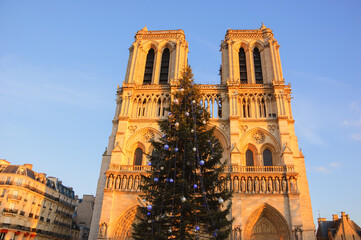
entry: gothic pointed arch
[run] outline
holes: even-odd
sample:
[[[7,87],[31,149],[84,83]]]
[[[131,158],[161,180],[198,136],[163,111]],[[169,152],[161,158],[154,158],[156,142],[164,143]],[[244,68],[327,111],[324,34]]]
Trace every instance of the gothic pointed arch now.
[[[169,48],[165,48],[163,51],[161,60],[161,64],[159,80],[159,84],[167,84],[168,82],[169,71],[170,61],[170,52]]]
[[[248,219],[244,229],[244,239],[259,240],[291,240],[290,229],[286,220],[282,214],[276,209],[269,204],[265,203],[253,212]]]
[[[241,137],[240,141],[241,145],[241,149],[242,149],[244,153],[247,149],[247,145],[251,143],[255,146],[258,152],[264,151],[263,150],[264,146],[269,146],[276,152],[280,152],[281,148],[277,139],[268,131],[264,129],[259,127],[255,127],[248,131]]]
[[[143,85],[146,84],[151,84],[152,80],[153,72],[154,60],[155,56],[155,52],[153,48],[150,48],[147,54],[145,67],[143,81]]]
[[[256,46],[253,50],[253,55],[254,67],[254,71],[256,84],[263,84],[263,75],[262,71],[261,56],[259,49]]]
[[[138,147],[134,152],[133,163],[133,165],[140,166],[142,165],[143,159],[143,152],[142,148]]]
[[[143,152],[144,153],[148,153],[149,151],[150,145],[149,140],[152,138],[156,138],[161,136],[161,132],[158,130],[154,128],[150,127],[145,127],[134,132],[132,136],[128,139],[125,145],[125,149],[128,154],[132,155],[137,147],[138,146],[142,146]]]
[[[138,206],[134,205],[126,210],[123,214],[120,215],[115,224],[113,234],[113,240],[131,240],[132,226],[133,223],[135,218]]]
[[[239,50],[239,62],[240,76],[240,80],[242,84],[248,83],[247,82],[247,68],[246,59],[246,55],[245,51],[243,47],[242,46]]]
[[[226,134],[223,130],[216,126],[212,124],[208,124],[210,125],[206,128],[210,129],[215,126],[214,135],[220,142],[223,149],[225,150],[230,148],[230,141]]]

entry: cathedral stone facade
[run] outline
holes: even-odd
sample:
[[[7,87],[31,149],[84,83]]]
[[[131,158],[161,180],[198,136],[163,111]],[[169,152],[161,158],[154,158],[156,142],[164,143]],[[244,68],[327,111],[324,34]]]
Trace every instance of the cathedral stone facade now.
[[[233,191],[232,205],[233,229],[231,239],[263,239],[304,240],[315,239],[311,202],[306,174],[304,157],[298,145],[291,108],[291,86],[285,84],[282,73],[278,44],[271,30],[263,25],[259,30],[228,30],[221,44],[222,63],[220,84],[211,84],[199,85],[203,98],[202,103],[211,114],[210,125],[216,127],[215,134],[223,146],[223,159],[228,165],[226,175],[229,179],[227,187]],[[146,27],[136,33],[134,42],[129,49],[130,53],[125,79],[122,85],[117,91],[117,104],[112,131],[107,149],[103,154],[89,239],[130,239],[131,225],[135,216],[137,205],[143,204],[139,198],[141,181],[141,176],[149,168],[145,154],[152,153],[152,147],[148,140],[162,136],[156,121],[167,117],[166,109],[173,97],[173,93],[178,90],[178,80],[187,64],[188,43],[182,30],[148,31]]]

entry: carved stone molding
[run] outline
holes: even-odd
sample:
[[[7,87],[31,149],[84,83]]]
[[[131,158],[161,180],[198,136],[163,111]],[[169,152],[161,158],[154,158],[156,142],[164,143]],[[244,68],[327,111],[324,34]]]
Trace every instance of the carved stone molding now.
[[[154,132],[149,130],[150,131],[146,131],[142,133],[142,139],[147,142],[149,142],[149,140],[154,138],[155,135]]]
[[[135,125],[131,125],[129,126],[128,127],[128,128],[130,132],[130,133],[134,133],[137,128],[137,126]]]
[[[272,133],[277,129],[277,126],[275,125],[268,125],[267,127],[269,132]]]
[[[252,136],[254,141],[259,144],[263,143],[265,140],[265,134],[263,132],[259,131],[255,132]]]
[[[245,133],[247,131],[248,127],[247,125],[239,125],[239,127],[242,133]]]

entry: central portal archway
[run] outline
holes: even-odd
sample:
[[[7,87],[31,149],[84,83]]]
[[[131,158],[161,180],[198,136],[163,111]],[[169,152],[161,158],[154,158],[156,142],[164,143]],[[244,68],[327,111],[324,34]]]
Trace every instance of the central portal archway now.
[[[283,216],[274,208],[268,204],[264,204],[264,205],[257,209],[251,216],[248,220],[245,228],[244,239],[257,240],[291,240],[289,228],[287,222]]]
[[[133,207],[126,211],[119,219],[116,224],[113,236],[111,239],[114,240],[129,240],[133,239],[131,238],[132,230],[131,232],[132,225],[134,221],[137,210],[137,206],[133,206]]]

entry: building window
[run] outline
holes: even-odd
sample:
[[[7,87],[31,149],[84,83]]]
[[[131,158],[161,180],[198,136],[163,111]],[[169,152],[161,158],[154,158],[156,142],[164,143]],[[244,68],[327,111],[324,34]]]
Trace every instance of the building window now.
[[[253,153],[249,148],[246,152],[246,166],[254,166]]]
[[[239,53],[239,61],[240,75],[240,79],[241,83],[247,83],[247,74],[246,57],[245,52],[243,48],[240,48]]]
[[[254,48],[253,52],[254,68],[255,74],[256,84],[263,84],[263,77],[262,73],[261,58],[260,53],[258,49],[259,48]]]
[[[168,48],[165,48],[162,55],[161,66],[160,73],[159,84],[167,84],[168,82],[169,63],[170,57],[170,52]]]
[[[265,151],[264,149],[263,156],[263,160],[264,166],[273,166],[272,156],[272,152],[268,149],[266,149]]]
[[[137,165],[142,165],[143,151],[142,149],[138,147],[135,151],[134,154],[134,163],[132,164]]]
[[[153,69],[154,61],[154,50],[152,49],[151,48],[148,52],[146,60],[145,70],[144,75],[143,84],[151,84],[152,78]]]

